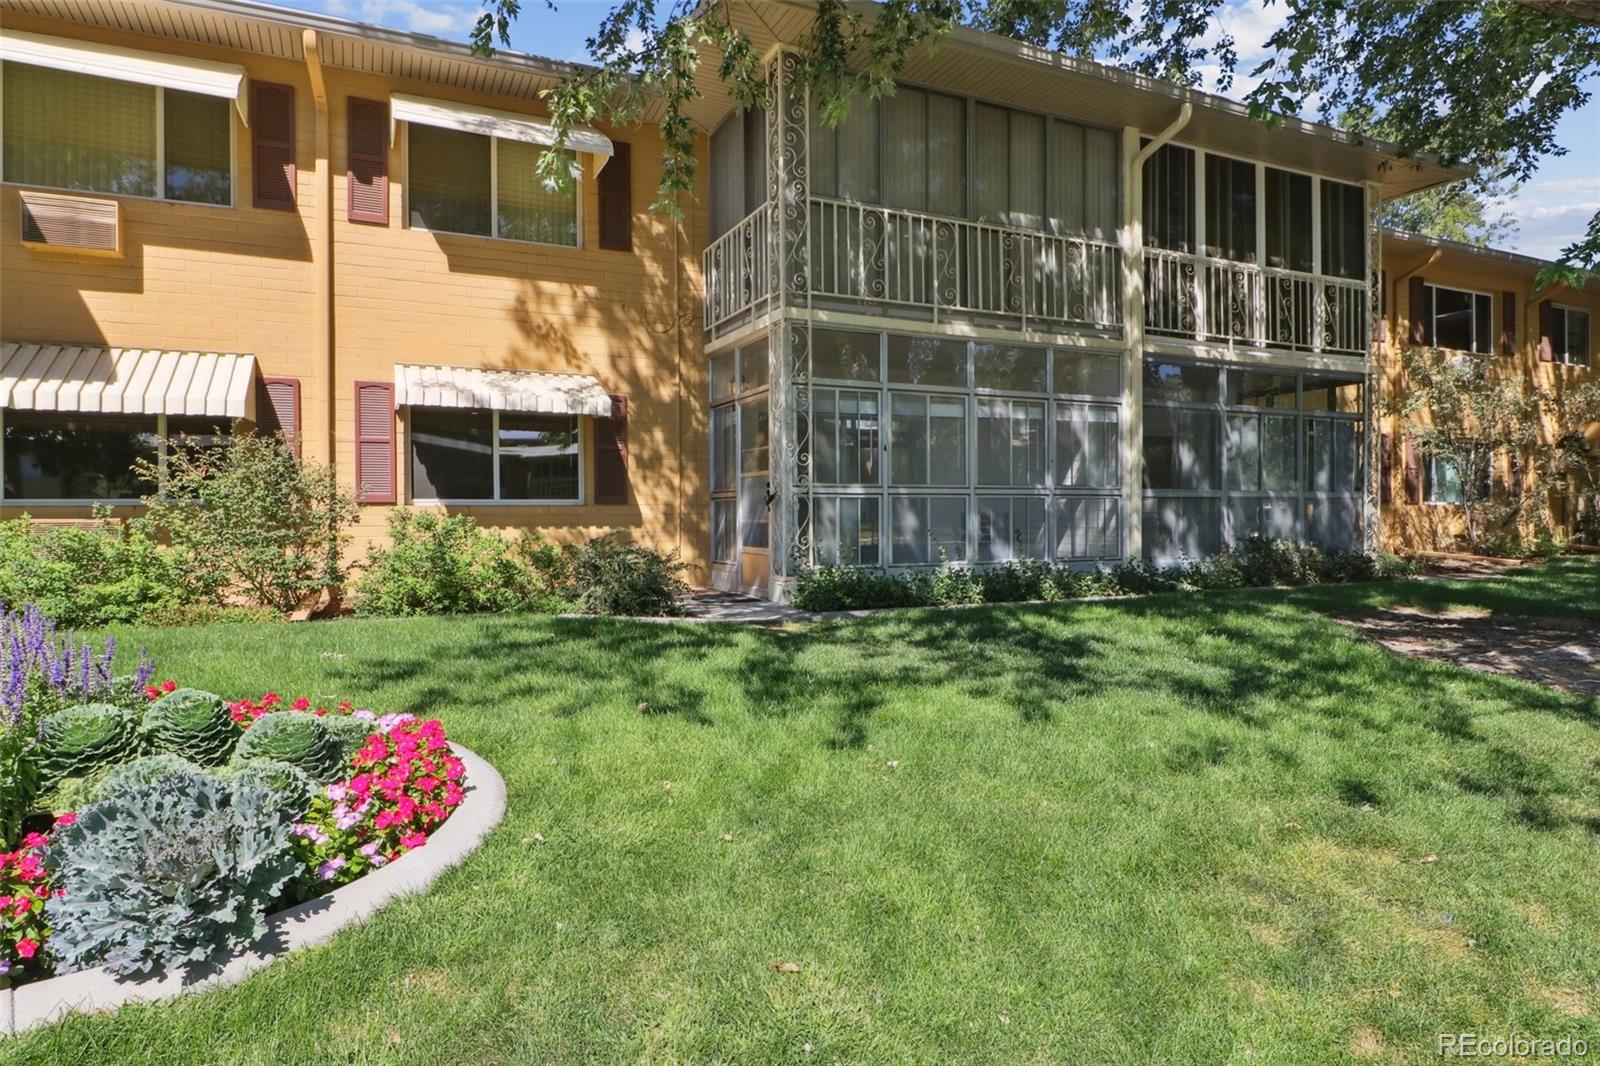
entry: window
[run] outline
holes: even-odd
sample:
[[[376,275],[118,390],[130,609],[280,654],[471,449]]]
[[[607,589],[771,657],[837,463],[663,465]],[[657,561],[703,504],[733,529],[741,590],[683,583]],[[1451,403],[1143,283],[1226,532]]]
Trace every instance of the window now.
[[[1572,365],[1588,366],[1591,340],[1590,313],[1586,310],[1555,305],[1552,308],[1553,321],[1551,341],[1553,361]]]
[[[1489,294],[1458,290],[1430,285],[1426,289],[1433,326],[1433,344],[1437,347],[1481,354],[1491,354],[1493,349],[1492,320],[1493,299]]]
[[[1044,169],[1045,151],[1045,121],[1041,115],[985,104],[977,104],[974,110],[976,199],[978,217],[987,221],[1038,229],[1042,224],[1045,211]]]
[[[1058,349],[1054,352],[1053,379],[1053,391],[1059,395],[1118,397],[1121,392],[1121,356],[1074,352]]]
[[[1313,208],[1311,190],[1312,184],[1310,176],[1269,167],[1265,169],[1266,261],[1268,266],[1306,272],[1313,270],[1312,235]]]
[[[710,145],[711,217],[714,236],[721,236],[749,214],[766,199],[766,144],[765,111],[759,107],[731,115],[713,132]]]
[[[1120,500],[1110,497],[1058,497],[1054,500],[1055,556],[1058,560],[1084,560],[1118,558],[1121,554]]]
[[[979,497],[976,505],[977,527],[977,545],[976,560],[982,564],[1021,559],[1043,559],[1048,557],[1049,543],[1046,521],[1046,500],[1040,497],[1013,496],[1009,497]]]
[[[537,502],[572,503],[581,500],[581,462],[578,417],[469,409],[412,407],[409,414],[410,485],[412,500]]]
[[[1045,482],[1046,445],[1045,440],[1045,402],[1039,401],[978,397],[977,402],[978,484],[988,486],[1042,486]]]
[[[736,408],[730,404],[713,408],[711,414],[711,488],[713,493],[731,493],[735,491],[736,468],[734,458],[736,451]]]
[[[730,400],[735,396],[737,386],[735,373],[736,367],[736,354],[731,352],[711,357],[709,374],[712,404]]]
[[[879,335],[815,328],[811,331],[812,378],[854,381],[877,381],[880,375],[879,360]]]
[[[1219,376],[1217,368],[1158,362],[1147,360],[1144,364],[1144,393],[1146,401],[1158,401],[1200,403],[1216,403],[1219,393]]]
[[[1213,490],[1220,487],[1218,443],[1220,415],[1212,411],[1151,406],[1146,410],[1143,443],[1145,458],[1145,489],[1197,491]]]
[[[1101,405],[1058,402],[1055,407],[1055,473],[1057,484],[1062,487],[1093,489],[1117,489],[1120,485],[1120,440],[1118,408]]]
[[[1146,556],[1161,561],[1201,558],[1216,554],[1222,546],[1220,501],[1214,498],[1148,497],[1143,502],[1143,545]]]
[[[1195,157],[1192,149],[1166,144],[1153,153],[1144,165],[1143,186],[1143,218],[1146,243],[1152,247],[1181,252],[1191,252],[1194,247],[1194,187]]]
[[[891,206],[960,218],[966,214],[966,122],[965,101],[959,98],[903,86],[884,101],[885,148],[884,203]]]
[[[0,465],[4,465],[0,496],[7,500],[54,502],[134,501],[157,490],[155,484],[134,474],[134,463],[140,460],[159,465],[175,441],[205,449],[221,445],[232,430],[229,419],[207,416],[117,415],[35,411],[10,409],[0,412]]]
[[[880,424],[878,393],[816,387],[813,391],[813,480],[819,484],[877,484],[879,480]]]
[[[574,175],[566,191],[539,177],[536,167],[544,146],[408,122],[408,177],[406,191],[411,227],[437,232],[494,237],[509,240],[576,247],[579,243],[579,171],[573,153],[567,153]]]
[[[1296,489],[1296,417],[1292,414],[1283,416],[1231,413],[1227,417],[1224,442],[1225,487],[1232,491],[1293,493]]]
[[[1045,349],[986,343],[979,343],[974,346],[974,381],[978,389],[1040,393],[1046,392],[1047,354]]]
[[[1462,479],[1458,468],[1454,462],[1438,456],[1428,456],[1425,465],[1425,502],[1436,504],[1460,504],[1465,502],[1465,493]]]
[[[12,62],[3,63],[3,152],[0,156],[0,176],[8,182],[72,190],[220,205],[232,204],[232,103],[227,99]]]
[[[1294,410],[1297,405],[1297,379],[1294,374],[1251,371],[1230,370],[1228,375],[1227,402],[1229,406],[1238,406]]]
[[[858,96],[851,100],[845,118],[836,126],[830,127],[814,109],[810,121],[809,152],[809,170],[810,192],[814,195],[870,203],[880,203],[881,191],[879,149],[881,107],[879,101]]]
[[[736,528],[737,506],[733,499],[713,499],[711,506],[712,540],[712,561],[719,563],[731,563],[735,561],[737,546],[737,532]]]
[[[966,399],[961,396],[894,394],[891,399],[891,483],[900,486],[932,485],[963,486],[967,484],[966,448]]]
[[[939,563],[942,557],[956,563],[967,559],[966,541],[967,499],[963,496],[939,497],[902,497],[891,497],[893,523],[891,561],[894,565],[930,565]]]
[[[740,380],[739,386],[742,393],[766,387],[770,378],[769,343],[764,337],[743,347],[738,351]]]
[[[903,336],[891,335],[888,340],[888,377],[890,382],[923,386],[965,388],[967,384],[967,343],[926,336]]]
[[[1365,193],[1362,187],[1325,179],[1321,181],[1321,224],[1322,272],[1327,275],[1351,279],[1362,279],[1365,275],[1366,247]]]
[[[1055,231],[1114,242],[1119,224],[1120,148],[1118,135],[1113,131],[1083,126],[1057,119],[1052,121],[1051,137],[1049,214]]]
[[[1205,157],[1206,240],[1205,255],[1248,262],[1256,262],[1256,164],[1208,153]]]
[[[880,564],[879,501],[877,496],[865,497],[820,497],[815,500],[815,512],[810,526],[819,564],[851,566],[875,566]],[[802,527],[808,503],[803,497],[800,503]]]

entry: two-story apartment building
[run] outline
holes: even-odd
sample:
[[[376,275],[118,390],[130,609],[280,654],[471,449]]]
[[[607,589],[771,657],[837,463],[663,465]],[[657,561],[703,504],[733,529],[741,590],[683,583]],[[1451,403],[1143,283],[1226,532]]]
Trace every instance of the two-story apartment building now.
[[[334,462],[363,499],[362,536],[379,536],[387,507],[411,503],[473,512],[490,525],[577,534],[615,527],[682,554],[716,585],[781,597],[798,566],[831,561],[893,567],[1038,557],[1077,563],[1200,555],[1254,532],[1353,546],[1373,534],[1378,492],[1369,422],[1382,240],[1373,220],[1377,203],[1456,176],[1323,126],[1291,119],[1266,128],[1237,103],[965,29],[913,57],[892,97],[856,101],[838,128],[819,122],[795,63],[812,11],[806,3],[734,3],[730,12],[766,55],[769,108],[743,113],[709,73],[692,115],[704,128],[702,183],[679,225],[644,209],[660,176],[653,128],[578,130],[571,193],[540,183],[533,161],[552,136],[536,95],[571,68],[515,54],[481,59],[448,42],[234,0],[0,0],[0,329],[5,515],[69,516],[140,492],[121,471],[133,454],[160,455],[165,435],[245,421],[297,430],[305,455]]]
[[[1380,367],[1379,386],[1385,396],[1400,396],[1409,385],[1401,367],[1401,352],[1409,345],[1490,357],[1492,373],[1554,396],[1600,378],[1600,279],[1591,279],[1582,290],[1565,285],[1540,288],[1536,278],[1551,263],[1522,255],[1411,234],[1387,232],[1383,236],[1384,257],[1383,290],[1384,326],[1375,357]],[[1380,411],[1375,419],[1380,439],[1379,473],[1382,540],[1397,550],[1447,550],[1459,547],[1465,532],[1461,477],[1444,458],[1429,455],[1407,440],[1399,418]],[[1490,490],[1503,496],[1515,479],[1555,533],[1570,534],[1577,516],[1578,487],[1571,475],[1551,483],[1523,456],[1515,466],[1510,455],[1498,456]],[[1554,429],[1547,412],[1539,431],[1548,443]],[[1588,429],[1593,446],[1600,450],[1600,423]]]

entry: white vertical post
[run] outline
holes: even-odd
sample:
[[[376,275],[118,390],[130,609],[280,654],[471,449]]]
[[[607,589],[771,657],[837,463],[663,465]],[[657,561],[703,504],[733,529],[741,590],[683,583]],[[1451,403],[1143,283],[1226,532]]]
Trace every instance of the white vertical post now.
[[[1255,200],[1256,222],[1256,291],[1250,299],[1250,323],[1251,339],[1254,343],[1261,344],[1266,342],[1267,302],[1269,298],[1270,281],[1266,272],[1267,262],[1266,239],[1266,164],[1257,162],[1256,167],[1256,195]]]
[[[1313,174],[1311,178],[1312,273],[1315,279],[1312,284],[1312,329],[1311,346],[1313,351],[1323,351],[1326,320],[1326,287],[1322,280],[1323,271],[1322,260],[1322,239],[1321,178]]]
[[[1122,428],[1121,439],[1123,559],[1138,559],[1142,553],[1142,527],[1143,431],[1142,362],[1144,343],[1145,311],[1142,212],[1142,168],[1138,163],[1141,135],[1136,127],[1123,127],[1122,138],[1123,223],[1120,230],[1123,318],[1125,342],[1122,381]]]

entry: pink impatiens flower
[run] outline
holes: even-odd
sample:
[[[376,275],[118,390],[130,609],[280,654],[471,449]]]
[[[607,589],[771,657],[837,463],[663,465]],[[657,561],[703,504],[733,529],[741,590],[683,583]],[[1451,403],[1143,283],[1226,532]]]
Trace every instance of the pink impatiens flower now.
[[[400,841],[401,846],[409,850],[423,846],[426,842],[426,835],[419,831],[415,831],[401,836]]]
[[[33,958],[39,948],[39,943],[31,939],[23,938],[17,941],[16,948],[17,954],[24,959],[29,959]]]

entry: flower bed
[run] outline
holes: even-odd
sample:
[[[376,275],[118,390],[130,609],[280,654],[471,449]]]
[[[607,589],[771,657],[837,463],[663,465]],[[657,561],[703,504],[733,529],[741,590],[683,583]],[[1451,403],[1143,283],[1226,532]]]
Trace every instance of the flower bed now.
[[[154,664],[141,654],[139,671],[124,678],[111,674],[115,643],[93,649],[61,634],[36,611],[0,612],[0,849],[0,990],[48,976],[92,970],[157,976],[255,943],[267,927],[267,915],[315,898],[421,848],[463,802],[466,770],[437,719],[374,712],[342,701],[329,708],[275,694],[232,702],[169,680],[153,684]]]

